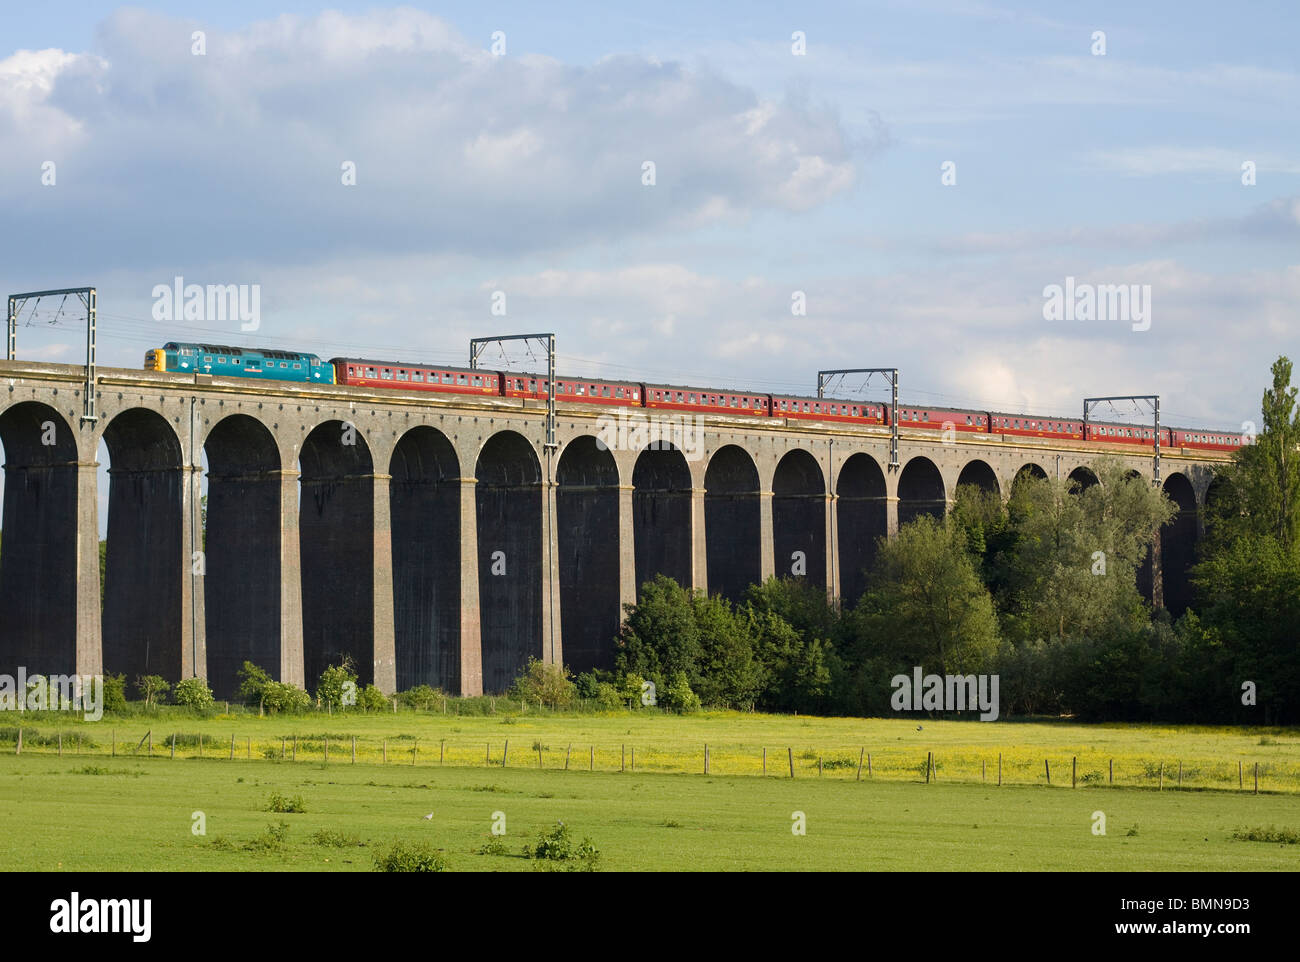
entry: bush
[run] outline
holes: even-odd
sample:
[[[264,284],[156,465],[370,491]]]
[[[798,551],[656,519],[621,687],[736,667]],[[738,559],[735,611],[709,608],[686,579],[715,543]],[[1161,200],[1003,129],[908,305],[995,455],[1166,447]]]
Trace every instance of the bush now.
[[[103,679],[103,707],[105,711],[118,712],[123,712],[127,710],[126,692],[126,682],[124,674],[104,674]]]
[[[552,708],[569,708],[577,698],[577,690],[567,669],[531,657],[524,671],[515,681],[510,692],[512,698],[535,701]]]
[[[275,813],[305,813],[305,803],[302,796],[287,797],[277,792],[271,795],[268,801],[267,811]]]
[[[577,863],[576,867],[591,871],[599,860],[599,853],[589,838],[584,837],[580,843],[574,843],[569,828],[561,820],[551,831],[539,833],[536,845],[524,847],[524,856],[531,859]]]
[[[659,701],[664,707],[683,713],[687,713],[699,711],[701,707],[701,701],[691,688],[684,671],[678,670],[666,687]]]
[[[375,856],[375,870],[381,872],[439,872],[446,871],[447,865],[444,857],[424,843],[408,844],[400,841],[395,843],[388,852]]]
[[[260,853],[280,852],[284,850],[289,826],[286,822],[281,822],[277,825],[268,825],[265,831],[260,835],[251,840],[243,846],[245,850]]]
[[[357,707],[366,712],[375,711],[384,711],[390,707],[389,699],[375,685],[370,684],[358,693]]]
[[[174,690],[174,700],[176,704],[199,709],[211,708],[215,703],[214,695],[203,677],[194,677],[185,679],[177,683]]]
[[[362,844],[359,837],[325,829],[321,829],[311,836],[312,843],[319,846],[340,848],[349,847],[358,847]]]
[[[426,684],[421,684],[403,692],[398,693],[396,697],[403,706],[416,710],[430,711],[440,709],[446,696],[440,689],[434,688]]]
[[[321,674],[316,691],[316,698],[327,706],[340,707],[344,705],[345,692],[349,690],[356,692],[357,675],[353,668],[352,658],[345,655],[339,665],[330,665]]]
[[[601,682],[596,687],[595,700],[600,708],[607,710],[614,710],[625,706],[625,702],[619,689],[613,684],[606,682]]]
[[[290,684],[272,681],[266,685],[262,695],[262,703],[268,713],[300,713],[305,712],[311,707],[311,699],[307,692]]]

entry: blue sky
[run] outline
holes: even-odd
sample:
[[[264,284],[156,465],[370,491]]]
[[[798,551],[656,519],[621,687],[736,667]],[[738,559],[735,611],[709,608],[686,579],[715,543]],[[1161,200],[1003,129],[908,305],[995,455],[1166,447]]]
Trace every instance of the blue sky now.
[[[809,392],[818,367],[899,365],[905,399],[980,408],[1076,415],[1084,395],[1161,393],[1165,420],[1234,431],[1257,414],[1272,359],[1295,348],[1300,317],[1300,71],[1295,4],[918,2],[835,4],[455,4],[227,3],[5,5],[0,15],[0,201],[6,212],[0,279],[7,292],[94,283],[100,291],[100,364],[138,367],[148,346],[172,339],[201,339],[349,354],[464,361],[468,337],[508,331],[556,330],[562,371]],[[153,321],[152,289],[180,274],[190,283],[261,285],[262,328]],[[1042,290],[1071,276],[1083,283],[1151,285],[1150,330],[1119,321],[1045,321]],[[80,362],[80,329],[48,303],[19,330],[19,356]],[[490,315],[492,292],[507,293],[507,317]],[[806,294],[807,316],[790,313],[792,292]],[[341,184],[342,162],[357,164],[357,185]],[[206,32],[206,54],[192,55],[192,31]],[[506,34],[505,57],[490,53],[494,30]],[[643,161],[656,163],[656,185],[641,184]],[[941,184],[941,164],[956,164],[956,185]],[[1256,164],[1256,184],[1241,183],[1244,161]],[[55,163],[56,184],[41,184],[43,163]],[[1106,55],[1092,54],[1096,30],[1105,31]],[[792,53],[793,32],[806,35],[806,54]]]

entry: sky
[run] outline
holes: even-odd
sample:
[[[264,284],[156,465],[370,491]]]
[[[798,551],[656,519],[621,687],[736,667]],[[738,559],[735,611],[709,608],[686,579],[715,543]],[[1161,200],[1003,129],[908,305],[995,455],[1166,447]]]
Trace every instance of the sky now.
[[[1295,349],[1300,328],[1300,9],[1293,3],[1007,3],[949,0],[862,3],[408,4],[276,2],[72,3],[0,6],[0,287],[11,292],[89,285],[98,288],[100,366],[141,367],[145,350],[171,340],[197,340],[338,355],[466,363],[469,337],[553,330],[561,373],[811,394],[819,368],[898,367],[904,401],[1078,417],[1084,396],[1159,393],[1164,422],[1233,432],[1256,420],[1273,359]],[[259,328],[221,319],[158,320],[155,287],[184,283],[258,286]],[[18,357],[74,363],[84,360],[83,322],[74,305],[46,299],[20,317]],[[1150,294],[1148,318],[1047,318],[1045,290],[1072,285],[1131,285]],[[484,355],[483,366],[539,370],[540,358],[519,347]],[[883,384],[843,383],[840,396],[882,396]]]

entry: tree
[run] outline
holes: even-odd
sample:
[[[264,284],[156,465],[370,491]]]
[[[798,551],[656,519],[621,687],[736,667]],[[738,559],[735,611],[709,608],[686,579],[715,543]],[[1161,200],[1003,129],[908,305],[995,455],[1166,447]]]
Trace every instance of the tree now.
[[[240,682],[237,692],[238,697],[249,707],[255,706],[264,707],[263,703],[266,687],[274,681],[269,674],[263,668],[246,659],[237,673]]]
[[[137,691],[143,698],[147,706],[151,707],[165,696],[171,687],[161,675],[146,675],[137,677],[136,685]]]
[[[670,677],[678,671],[684,671],[694,687],[700,653],[700,635],[693,608],[691,594],[666,575],[660,575],[642,585],[637,604],[626,608],[626,616],[616,641],[616,666],[620,673],[634,672],[646,676]]]
[[[1007,509],[1012,538],[993,563],[1001,590],[998,598],[1005,629],[1014,641],[1076,637],[1129,628],[1144,621],[1144,606],[1136,586],[1136,569],[1146,557],[1157,531],[1178,510],[1163,493],[1113,459],[1099,459],[1092,467],[1100,482],[1078,492],[1067,479],[1022,479],[1014,488]]]
[[[552,708],[566,708],[571,706],[577,698],[577,689],[567,668],[558,665],[547,663],[535,658],[529,658],[523,673],[514,681],[511,691],[512,696],[521,700],[534,701]]]
[[[897,662],[941,673],[981,672],[990,664],[998,648],[999,634],[991,598],[976,571],[967,548],[965,532],[957,525],[924,515],[901,527],[896,539],[883,543],[871,570],[867,589],[858,607],[867,635],[877,640],[876,651],[890,655]]]
[[[354,704],[358,677],[354,669],[352,658],[344,653],[339,665],[329,665],[321,674],[316,691],[316,698],[326,705],[338,707],[344,705],[345,694],[351,690]]]
[[[1300,406],[1296,405],[1297,388],[1290,386],[1292,362],[1283,355],[1272,366],[1273,386],[1264,393],[1261,405],[1263,428],[1252,443],[1234,450],[1231,464],[1219,473],[1227,484],[1217,489],[1223,494],[1212,502],[1208,527],[1212,545],[1219,546],[1247,537],[1272,537],[1286,553],[1300,551]]]

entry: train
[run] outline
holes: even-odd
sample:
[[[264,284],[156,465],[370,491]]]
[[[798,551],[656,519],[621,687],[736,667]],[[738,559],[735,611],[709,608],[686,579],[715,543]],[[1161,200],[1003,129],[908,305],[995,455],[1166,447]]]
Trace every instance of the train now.
[[[556,375],[555,386],[556,401],[681,413],[887,426],[897,417],[899,428],[1152,447],[1154,442],[1153,427],[1090,419],[1085,427],[1083,419],[901,404],[894,411],[888,403],[856,399],[828,398]],[[336,357],[327,361],[311,353],[233,347],[207,344],[171,342],[146,352],[144,368],[153,370],[447,394],[520,399],[547,400],[550,388],[545,375],[372,359]],[[1208,429],[1161,427],[1160,445],[1230,453],[1247,442],[1242,435]]]

